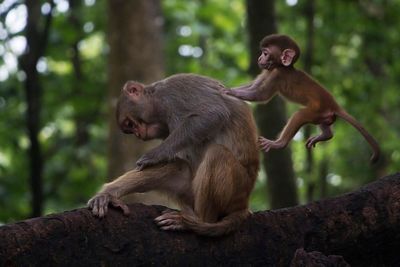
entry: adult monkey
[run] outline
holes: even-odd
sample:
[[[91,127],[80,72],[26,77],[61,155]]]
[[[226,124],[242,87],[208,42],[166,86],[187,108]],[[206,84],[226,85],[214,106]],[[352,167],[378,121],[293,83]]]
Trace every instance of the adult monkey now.
[[[222,93],[224,87],[217,81],[201,76],[189,74],[178,74],[146,86],[136,82],[128,82],[124,85],[117,106],[117,119],[122,132],[134,135],[143,140],[158,138],[165,139],[160,145],[142,156],[137,162],[138,168],[124,174],[111,183],[107,183],[87,204],[95,216],[102,217],[107,213],[109,204],[122,209],[125,214],[129,214],[129,208],[119,199],[124,195],[152,190],[159,190],[175,198],[181,207],[181,211],[168,211],[156,218],[156,223],[164,230],[180,230],[189,229],[199,234],[213,236],[225,234],[235,230],[248,215],[248,199],[257,175],[259,164],[256,126],[250,110],[244,102]]]
[[[276,149],[285,147],[304,124],[311,123],[318,125],[322,131],[319,135],[309,138],[306,143],[307,148],[315,147],[316,142],[330,140],[333,136],[331,126],[335,121],[337,115],[348,122],[360,132],[372,148],[373,152],[371,159],[372,164],[378,160],[380,152],[379,145],[371,135],[356,120],[337,104],[332,95],[317,82],[303,71],[295,69],[293,65],[300,56],[300,50],[296,42],[286,35],[273,34],[267,36],[261,41],[260,46],[262,52],[258,60],[258,65],[263,71],[252,83],[229,90],[223,89],[227,94],[232,95],[244,100],[255,101],[268,101],[278,93],[289,100],[305,106],[294,114],[290,118],[277,140],[269,140],[263,137],[259,138],[260,147],[267,153],[271,148]]]

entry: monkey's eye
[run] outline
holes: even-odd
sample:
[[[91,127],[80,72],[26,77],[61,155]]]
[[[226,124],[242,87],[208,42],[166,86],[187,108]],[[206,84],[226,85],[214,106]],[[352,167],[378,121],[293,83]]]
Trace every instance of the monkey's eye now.
[[[124,126],[128,128],[132,128],[136,127],[136,125],[132,120],[128,119],[127,118],[124,122]]]
[[[267,56],[269,53],[270,52],[266,49],[264,49],[260,52],[262,52],[262,55]]]

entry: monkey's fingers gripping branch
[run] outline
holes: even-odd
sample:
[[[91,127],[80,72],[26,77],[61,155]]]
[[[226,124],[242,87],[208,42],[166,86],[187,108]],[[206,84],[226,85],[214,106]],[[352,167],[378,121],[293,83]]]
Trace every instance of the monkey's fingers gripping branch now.
[[[154,219],[154,220],[159,227],[163,230],[175,230],[173,231],[181,230],[185,230],[185,228],[182,221],[183,219],[180,213],[181,212],[173,211],[169,211],[171,212],[166,212]]]
[[[89,209],[91,209],[93,215],[100,218],[104,217],[107,213],[109,204],[116,208],[120,208],[123,212],[124,215],[129,215],[130,212],[128,206],[119,199],[107,193],[99,193],[89,200],[87,206],[88,204]]]

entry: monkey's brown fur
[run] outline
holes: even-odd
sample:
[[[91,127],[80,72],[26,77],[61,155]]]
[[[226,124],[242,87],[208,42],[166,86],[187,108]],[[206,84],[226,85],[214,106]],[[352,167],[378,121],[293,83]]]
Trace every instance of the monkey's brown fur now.
[[[109,204],[120,208],[127,214],[130,210],[119,198],[130,193],[156,190],[164,192],[175,198],[181,207],[181,211],[168,211],[156,218],[156,222],[163,230],[180,230],[189,229],[199,234],[213,236],[225,234],[235,230],[248,215],[248,200],[256,178],[259,164],[256,127],[251,111],[245,103],[221,92],[224,88],[219,82],[205,77],[188,74],[179,74],[147,86],[134,82],[127,82],[123,89],[118,103],[117,118],[121,129],[126,133],[132,133],[144,140],[159,138],[165,139],[161,144],[141,157],[137,163],[139,168],[128,172],[103,187],[88,203],[94,215],[102,217],[106,214]]]
[[[268,101],[278,93],[287,99],[296,103],[303,105],[304,107],[292,115],[277,140],[269,140],[263,137],[259,138],[260,147],[266,152],[272,148],[277,149],[285,147],[304,124],[311,123],[319,125],[322,133],[307,140],[306,146],[310,148],[314,147],[317,142],[329,140],[333,137],[331,126],[335,121],[337,116],[341,117],[357,129],[371,146],[373,151],[371,162],[377,162],[380,152],[379,145],[375,140],[356,120],[337,104],[333,96],[316,81],[303,71],[295,69],[293,65],[300,55],[300,50],[296,42],[286,35],[273,34],[265,37],[260,44],[262,52],[258,60],[258,65],[263,71],[252,83],[229,90],[225,90],[226,94],[232,95],[244,100],[255,101]]]

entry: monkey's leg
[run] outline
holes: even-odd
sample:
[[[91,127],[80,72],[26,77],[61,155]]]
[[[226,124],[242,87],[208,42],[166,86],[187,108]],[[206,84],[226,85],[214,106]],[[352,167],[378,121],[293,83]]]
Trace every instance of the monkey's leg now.
[[[246,170],[229,149],[221,145],[214,144],[209,147],[195,175],[193,182],[193,188],[195,200],[194,206],[196,215],[204,222],[214,222],[220,219],[221,215],[226,215],[238,210],[247,209],[247,199],[254,183],[248,178],[248,174]]]
[[[235,157],[230,150],[221,145],[211,145],[208,149],[197,171],[193,180],[193,188],[195,199],[195,214],[189,214],[184,211],[180,213],[166,214],[159,217],[158,224],[164,230],[190,229],[199,234],[214,236],[224,234],[230,232],[238,227],[243,220],[249,216],[248,205],[248,201],[249,195],[254,184],[255,177],[249,177],[247,171]]]
[[[124,174],[112,182],[105,184],[103,187],[93,198],[89,200],[88,205],[92,212],[96,216],[102,217],[107,213],[109,204],[123,209],[123,210],[126,215],[129,211],[128,207],[120,199],[120,197],[132,193],[139,193],[154,190],[164,191],[168,193],[173,193],[186,202],[189,207],[193,198],[191,188],[191,174],[190,169],[186,162],[182,161],[177,161],[171,163],[153,166],[141,171],[135,170],[130,171]]]
[[[324,124],[320,124],[319,126],[322,132],[319,135],[312,137],[309,138],[306,143],[306,147],[310,149],[310,148],[315,147],[316,143],[322,141],[326,141],[332,138],[333,137],[333,133],[330,125]]]
[[[259,145],[263,151],[267,152],[271,149],[278,149],[286,147],[287,145],[301,127],[305,124],[310,123],[314,121],[316,117],[315,112],[307,108],[304,108],[294,113],[285,126],[280,135],[278,139],[274,141],[261,137],[259,139]]]

